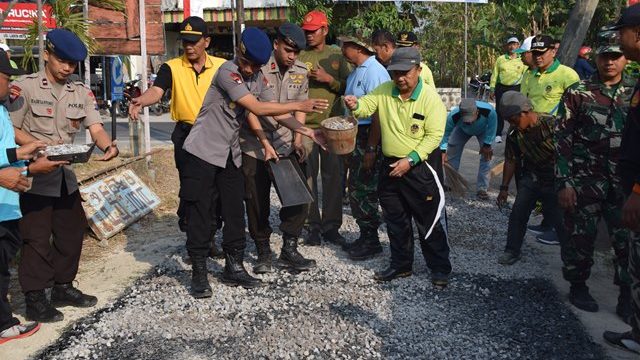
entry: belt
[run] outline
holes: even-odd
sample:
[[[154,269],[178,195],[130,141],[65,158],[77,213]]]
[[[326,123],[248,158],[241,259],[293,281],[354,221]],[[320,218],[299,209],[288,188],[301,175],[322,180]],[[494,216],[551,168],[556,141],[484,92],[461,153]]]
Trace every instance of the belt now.
[[[180,126],[183,129],[189,129],[194,125],[186,122],[178,120],[176,123],[176,126]]]

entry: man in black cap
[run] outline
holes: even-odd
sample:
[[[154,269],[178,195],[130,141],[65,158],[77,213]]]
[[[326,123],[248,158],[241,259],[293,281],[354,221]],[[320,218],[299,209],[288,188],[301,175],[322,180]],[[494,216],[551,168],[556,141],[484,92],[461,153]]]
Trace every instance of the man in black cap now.
[[[222,216],[225,220],[222,245],[226,261],[221,280],[227,285],[253,288],[261,285],[260,280],[249,275],[243,265],[245,243],[244,200],[244,179],[240,169],[242,156],[239,140],[240,127],[245,120],[246,111],[261,116],[287,114],[276,117],[277,121],[299,133],[315,138],[316,133],[298,122],[290,113],[298,111],[311,112],[323,112],[328,106],[328,101],[314,99],[285,103],[270,102],[276,99],[268,81],[260,70],[269,60],[273,47],[266,34],[259,29],[250,27],[243,31],[236,58],[222,64],[214,77],[196,121],[183,147],[187,154],[183,170],[183,183],[179,196],[185,203],[185,210],[189,220],[187,224],[187,249],[192,261],[192,295],[197,298],[211,297],[212,291],[207,279],[206,257],[210,249],[210,233],[216,213],[215,204],[220,199]]]
[[[175,164],[181,179],[182,167],[185,162],[186,154],[182,147],[196,119],[206,93],[216,72],[225,60],[221,58],[208,55],[206,49],[211,45],[211,38],[208,33],[206,23],[201,17],[191,16],[184,20],[180,25],[180,37],[184,51],[182,56],[172,59],[161,65],[153,85],[139,97],[132,99],[129,110],[129,115],[134,121],[138,119],[140,107],[154,104],[160,101],[166,91],[170,91],[171,97],[171,116],[176,124],[171,136],[174,147],[174,156]],[[184,211],[184,204],[181,199],[177,212],[180,229],[185,231],[187,221]],[[221,253],[215,244],[214,239],[216,225],[213,226],[211,237],[212,241],[211,256],[214,257]]]
[[[71,167],[67,165],[57,164],[57,169],[47,174],[35,175],[31,189],[20,195],[20,203],[23,216],[20,222],[20,232],[24,240],[19,271],[19,280],[25,296],[27,318],[43,322],[61,321],[64,315],[53,306],[91,307],[97,303],[96,297],[84,294],[72,284],[77,273],[87,221],[82,205],[76,177]],[[76,135],[83,127],[88,129],[96,146],[105,153],[101,160],[109,160],[118,155],[119,151],[103,128],[93,93],[81,82],[70,79],[79,61],[83,61],[87,55],[87,49],[80,39],[69,30],[55,29],[48,32],[46,46],[43,56],[46,63],[43,71],[22,77],[12,83],[12,92],[21,94],[14,100],[7,103],[16,132],[16,143],[26,144],[35,140],[40,140],[50,144],[72,144]],[[51,300],[45,295],[46,288],[51,288]]]
[[[251,129],[248,122],[243,123],[240,133],[240,143],[242,151],[242,170],[244,174],[248,225],[250,235],[255,242],[258,258],[253,270],[257,274],[272,272],[272,255],[270,245],[271,228],[269,223],[270,207],[270,192],[272,180],[267,162],[270,158],[289,157],[293,161],[300,162],[304,170],[307,153],[302,143],[302,134],[293,132],[288,128],[280,125],[271,117],[263,117],[256,119],[257,128]],[[300,51],[306,48],[305,32],[297,25],[290,23],[285,23],[278,28],[276,39],[273,43],[273,51],[269,60],[261,69],[261,73],[268,82],[278,102],[285,103],[308,99],[308,86],[307,68],[305,64],[297,60]],[[315,261],[306,259],[297,250],[298,238],[302,230],[308,211],[308,204],[280,208],[279,217],[283,240],[283,244],[278,265],[300,271],[305,271],[315,266]],[[299,111],[291,113],[300,124],[305,124],[306,113]],[[270,150],[265,157],[264,145]]]
[[[397,48],[408,47],[414,47],[420,51],[421,47],[417,36],[414,32],[408,31],[402,31],[397,36],[395,44]],[[435,83],[432,72],[423,60],[420,65],[422,69],[420,75],[423,81],[428,85],[435,87]]]
[[[371,93],[359,98],[351,95],[344,98],[345,103],[355,117],[360,118],[370,116],[377,111],[379,116],[383,159],[379,177],[379,198],[390,239],[391,261],[388,268],[375,274],[376,281],[390,281],[397,278],[411,276],[414,256],[413,219],[418,230],[423,255],[431,272],[432,283],[437,288],[446,287],[451,270],[444,212],[444,190],[435,169],[428,160],[432,155],[437,163],[442,164],[439,146],[445,126],[446,108],[433,87],[425,85],[420,79],[420,54],[416,48],[401,48],[394,51],[388,68],[393,80],[382,84]]]
[[[616,332],[606,331],[603,335],[604,339],[610,343],[636,353],[640,353],[640,81],[635,87],[631,100],[628,117],[623,130],[619,162],[622,185],[627,198],[622,210],[622,224],[631,230],[629,261],[628,271],[632,278],[631,292],[633,313],[630,320],[631,330],[626,332]],[[640,4],[635,4],[625,9],[616,25],[611,29],[620,31],[620,41],[624,55],[628,60],[640,61]]]

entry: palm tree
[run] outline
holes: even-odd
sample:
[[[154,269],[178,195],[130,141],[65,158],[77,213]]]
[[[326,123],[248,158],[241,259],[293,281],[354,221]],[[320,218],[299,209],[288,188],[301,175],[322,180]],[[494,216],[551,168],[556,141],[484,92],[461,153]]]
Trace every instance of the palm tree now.
[[[86,45],[90,54],[95,52],[100,47],[94,38],[90,37],[88,33],[89,25],[88,19],[85,18],[82,11],[83,4],[83,0],[47,0],[43,3],[50,5],[52,9],[52,15],[55,19],[57,28],[64,28],[76,34]],[[38,28],[37,19],[34,20],[27,30],[26,37],[24,44],[25,54],[22,61],[23,68],[25,68],[30,64],[35,67],[35,60],[32,52],[33,48],[38,42],[39,33]],[[125,5],[123,0],[89,0],[88,3],[93,6],[119,11],[124,11]]]

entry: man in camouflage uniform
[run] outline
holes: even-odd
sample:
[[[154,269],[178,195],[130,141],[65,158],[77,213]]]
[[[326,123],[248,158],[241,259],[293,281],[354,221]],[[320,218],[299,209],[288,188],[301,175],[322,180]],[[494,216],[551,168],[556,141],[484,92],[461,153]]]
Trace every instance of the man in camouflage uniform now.
[[[621,287],[616,312],[627,322],[630,315],[630,277],[628,273],[629,231],[621,226],[621,208],[624,201],[624,196],[617,171],[619,161],[621,134],[629,108],[629,102],[634,86],[634,80],[622,73],[627,62],[619,45],[617,32],[608,31],[599,34],[601,43],[596,52],[596,64],[599,71],[591,77],[571,86],[564,94],[556,125],[556,182],[560,207],[565,209],[564,223],[567,230],[567,238],[561,245],[564,278],[571,283],[569,300],[577,307],[588,312],[598,312],[598,304],[590,294],[585,283],[589,277],[593,261],[594,246],[600,217],[604,218],[608,229],[609,236],[613,236],[613,247],[616,255],[614,283]]]

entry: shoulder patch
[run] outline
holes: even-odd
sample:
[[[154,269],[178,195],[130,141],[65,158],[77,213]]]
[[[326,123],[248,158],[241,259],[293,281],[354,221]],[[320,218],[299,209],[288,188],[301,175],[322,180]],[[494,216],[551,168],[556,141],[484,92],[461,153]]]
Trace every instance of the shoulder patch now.
[[[242,78],[239,73],[235,73],[231,72],[230,75],[231,79],[238,84],[242,84]]]

